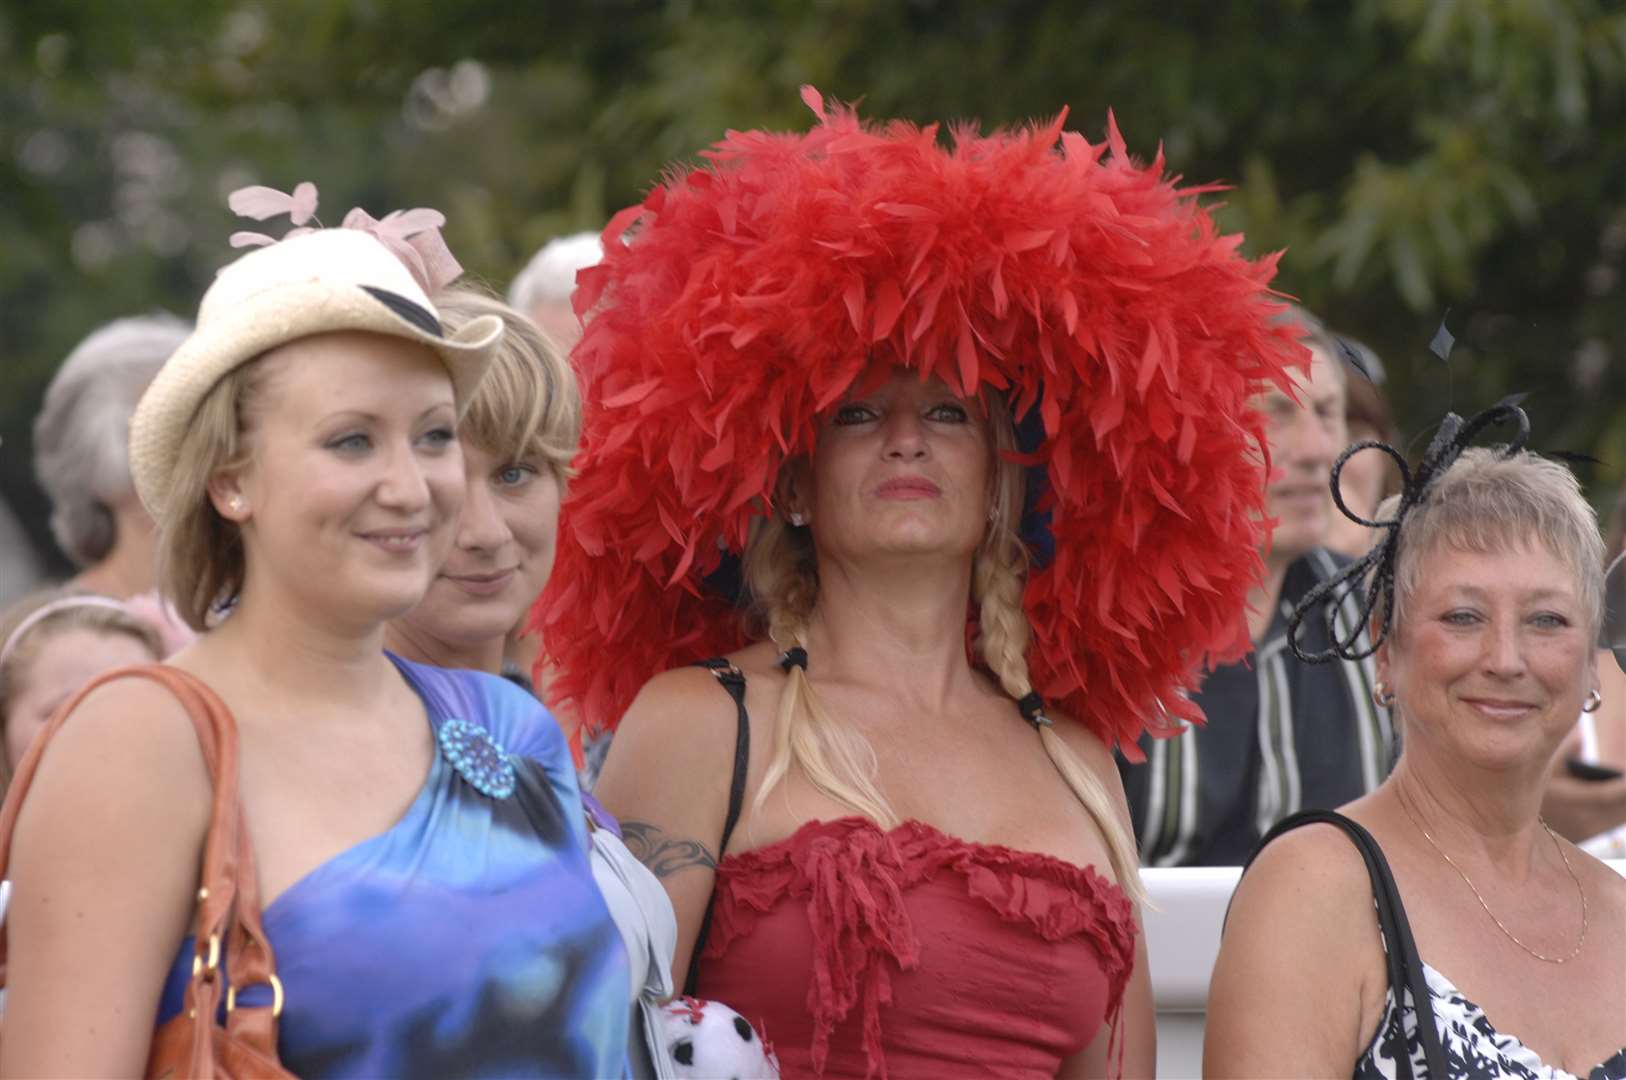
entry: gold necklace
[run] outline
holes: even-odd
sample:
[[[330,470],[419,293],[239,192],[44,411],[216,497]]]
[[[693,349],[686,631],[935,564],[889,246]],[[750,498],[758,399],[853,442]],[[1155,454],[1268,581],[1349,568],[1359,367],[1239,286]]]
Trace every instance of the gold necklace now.
[[[1552,840],[1580,896],[1582,925],[1577,943],[1565,957],[1553,957],[1539,953],[1522,942],[1498,919],[1461,867],[1444,851],[1423,826],[1407,804],[1408,800],[1397,788],[1396,793],[1403,810],[1431,846],[1461,877],[1487,915],[1504,935],[1521,949],[1539,961],[1561,965],[1575,958],[1582,949],[1588,929],[1588,909],[1585,891],[1558,839],[1544,821],[1538,817],[1538,821]]]

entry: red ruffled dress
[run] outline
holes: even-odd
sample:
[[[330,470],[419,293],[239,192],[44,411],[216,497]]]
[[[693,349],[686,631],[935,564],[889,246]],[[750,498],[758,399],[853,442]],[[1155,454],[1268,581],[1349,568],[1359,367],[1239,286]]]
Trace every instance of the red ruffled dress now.
[[[1065,1058],[1086,1047],[1108,1021],[1115,1034],[1124,991],[1133,967],[1136,933],[1131,903],[1118,886],[1092,871],[1049,856],[963,841],[915,820],[886,831],[864,817],[809,822],[784,841],[722,860],[718,866],[714,914],[699,969],[698,994],[735,1005],[775,1047],[785,1076],[849,1077],[1053,1076]]]

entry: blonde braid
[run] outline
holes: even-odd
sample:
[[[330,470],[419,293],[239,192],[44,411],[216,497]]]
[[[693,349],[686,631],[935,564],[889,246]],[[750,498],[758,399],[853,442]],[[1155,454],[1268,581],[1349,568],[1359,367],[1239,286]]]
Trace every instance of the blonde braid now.
[[[877,760],[872,746],[861,732],[833,718],[821,705],[802,666],[790,665],[778,706],[772,753],[753,803],[753,814],[760,811],[771,791],[788,777],[792,767],[798,767],[818,791],[889,829],[901,821],[876,784]],[[816,602],[818,582],[811,541],[804,530],[794,529],[776,517],[765,518],[757,525],[746,550],[743,569],[756,605],[756,616],[780,650],[806,646],[806,630]]]
[[[994,513],[988,536],[973,563],[972,592],[979,609],[976,648],[1006,694],[1019,701],[1033,691],[1026,656],[1031,636],[1023,602],[1027,566],[1025,550],[1013,527],[1021,512],[1024,483],[1020,466],[1001,458],[997,460],[993,500]],[[1134,840],[1116,810],[1107,789],[1048,722],[1036,725],[1046,754],[1102,833],[1116,879],[1132,900],[1143,903],[1148,899],[1139,875],[1139,856]],[[1007,415],[991,417],[996,445],[1002,450],[1012,449],[1015,439]]]

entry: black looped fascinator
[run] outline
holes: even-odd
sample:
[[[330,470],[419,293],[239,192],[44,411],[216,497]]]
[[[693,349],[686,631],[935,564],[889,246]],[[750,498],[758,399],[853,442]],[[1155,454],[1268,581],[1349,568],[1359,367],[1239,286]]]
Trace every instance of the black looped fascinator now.
[[[1335,659],[1358,660],[1371,656],[1387,637],[1392,621],[1396,569],[1402,526],[1408,514],[1426,499],[1434,482],[1445,473],[1481,432],[1490,427],[1512,425],[1518,429],[1505,448],[1508,456],[1523,448],[1530,434],[1529,419],[1520,406],[1524,395],[1515,395],[1465,421],[1455,413],[1447,414],[1413,473],[1401,453],[1392,446],[1373,440],[1358,441],[1343,452],[1333,466],[1330,483],[1334,503],[1346,517],[1365,526],[1386,532],[1365,555],[1306,592],[1294,609],[1288,623],[1288,643],[1295,656],[1306,663],[1324,663]],[[1397,464],[1403,484],[1394,516],[1386,520],[1368,520],[1349,509],[1342,499],[1339,480],[1343,466],[1356,453],[1374,448],[1388,455]],[[1315,652],[1305,649],[1299,639],[1301,626],[1311,612],[1320,610],[1326,622],[1330,647]],[[1352,600],[1360,615],[1341,635],[1334,616],[1347,600]],[[1380,600],[1382,622],[1369,639],[1363,635]]]

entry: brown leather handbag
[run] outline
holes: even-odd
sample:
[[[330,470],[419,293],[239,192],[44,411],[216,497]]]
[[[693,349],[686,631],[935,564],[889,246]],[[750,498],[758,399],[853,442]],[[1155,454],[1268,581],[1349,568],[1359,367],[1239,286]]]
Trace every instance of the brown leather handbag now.
[[[181,1012],[154,1033],[145,1075],[157,1078],[289,1078],[277,1055],[277,1023],[283,1007],[283,988],[275,972],[273,952],[262,927],[256,867],[239,795],[238,742],[235,720],[223,702],[204,683],[180,669],[160,664],[120,668],[96,678],[55,714],[20,763],[0,813],[0,879],[6,876],[16,818],[48,741],[87,693],[106,683],[130,677],[150,678],[166,687],[179,699],[192,719],[213,785],[211,816],[204,849],[194,926],[196,953]],[[269,1004],[249,1005],[236,1000],[243,987],[269,986],[273,998]],[[0,966],[5,962],[7,939],[0,924]],[[223,999],[227,1015],[223,1025],[217,1019]]]

